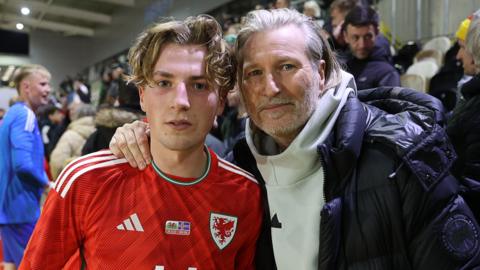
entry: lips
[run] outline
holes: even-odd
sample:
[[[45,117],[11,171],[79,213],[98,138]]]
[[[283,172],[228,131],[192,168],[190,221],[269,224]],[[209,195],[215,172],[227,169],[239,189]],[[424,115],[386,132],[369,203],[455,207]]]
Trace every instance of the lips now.
[[[171,127],[177,130],[187,129],[188,128],[192,126],[192,125],[189,121],[185,120],[172,120],[167,122],[167,124]]]
[[[284,102],[282,103],[277,103],[265,104],[258,107],[258,110],[259,112],[264,111],[273,111],[280,108],[284,106],[290,105],[292,103]]]

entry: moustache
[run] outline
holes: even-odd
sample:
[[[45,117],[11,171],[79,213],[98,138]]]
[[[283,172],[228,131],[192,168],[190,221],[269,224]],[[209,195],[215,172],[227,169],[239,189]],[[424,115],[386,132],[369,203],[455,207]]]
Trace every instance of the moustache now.
[[[268,107],[275,106],[275,105],[292,104],[292,103],[295,104],[295,103],[292,99],[284,97],[274,97],[267,100],[263,100],[256,106],[258,111],[260,111]]]

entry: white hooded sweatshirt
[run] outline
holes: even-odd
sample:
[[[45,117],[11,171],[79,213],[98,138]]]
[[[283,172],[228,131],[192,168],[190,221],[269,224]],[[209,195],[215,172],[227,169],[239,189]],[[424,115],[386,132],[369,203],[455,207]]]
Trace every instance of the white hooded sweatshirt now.
[[[341,75],[342,81],[338,86],[327,90],[317,102],[316,108],[302,130],[287,148],[282,153],[271,137],[262,132],[256,132],[252,134],[252,122],[247,121],[246,134],[247,143],[256,160],[259,171],[265,180],[272,223],[272,237],[274,254],[278,270],[289,270],[294,269],[313,270],[318,268],[318,263],[320,224],[320,213],[325,203],[323,187],[324,179],[324,172],[321,166],[320,157],[317,151],[317,146],[323,142],[331,132],[336,120],[350,93],[356,93],[356,87],[352,74],[342,71]]]

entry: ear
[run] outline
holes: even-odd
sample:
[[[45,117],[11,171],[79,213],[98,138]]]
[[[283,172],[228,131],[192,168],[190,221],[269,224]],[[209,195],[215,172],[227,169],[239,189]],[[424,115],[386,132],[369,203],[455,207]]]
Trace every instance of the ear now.
[[[23,89],[23,92],[28,93],[30,92],[30,84],[28,80],[23,80],[22,82],[21,80],[21,85],[20,89]]]
[[[342,30],[341,34],[345,43],[350,44],[349,36],[348,36],[346,28],[343,30]]]
[[[146,111],[145,105],[146,106],[144,103],[145,87],[146,86],[142,85],[138,87],[139,94],[140,100],[140,105],[143,112],[147,112]]]
[[[318,69],[319,79],[319,85],[320,95],[323,94],[323,93],[325,89],[325,82],[326,80],[325,75],[326,63],[323,59],[319,61]]]

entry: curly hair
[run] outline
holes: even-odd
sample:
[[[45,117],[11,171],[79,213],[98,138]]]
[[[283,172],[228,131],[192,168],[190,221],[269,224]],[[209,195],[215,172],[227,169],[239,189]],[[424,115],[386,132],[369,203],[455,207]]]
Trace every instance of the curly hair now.
[[[205,58],[206,64],[206,75],[210,84],[219,88],[219,96],[224,100],[229,90],[233,89],[235,82],[236,66],[234,57],[230,49],[222,38],[222,31],[221,27],[215,19],[208,15],[199,15],[186,18],[184,21],[169,20],[155,24],[140,34],[135,43],[129,51],[128,58],[131,69],[131,75],[127,76],[127,79],[139,86],[152,83],[153,73],[154,66],[160,55],[163,47],[168,43],[172,43],[182,45],[196,45],[205,46],[207,50],[207,54]]]

